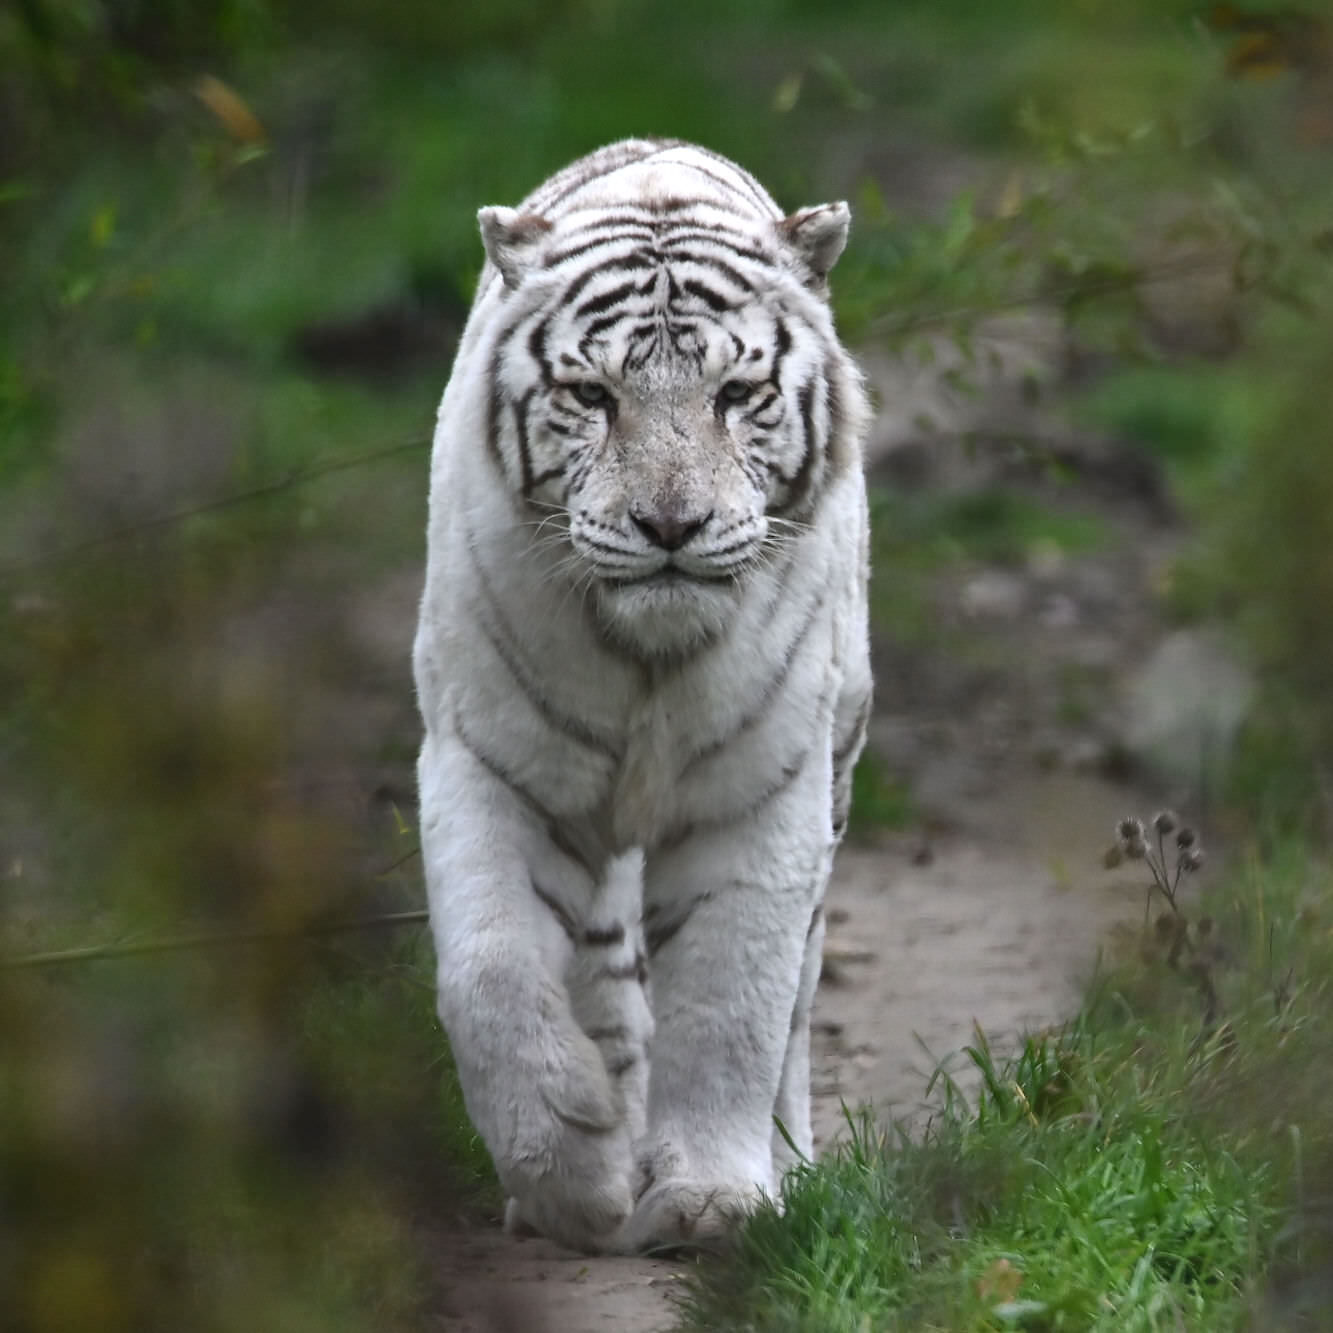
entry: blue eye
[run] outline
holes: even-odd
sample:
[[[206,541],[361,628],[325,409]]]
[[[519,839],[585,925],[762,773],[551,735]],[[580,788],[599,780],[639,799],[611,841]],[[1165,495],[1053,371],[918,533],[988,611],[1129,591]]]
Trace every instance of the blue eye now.
[[[752,395],[756,387],[753,383],[734,379],[725,382],[721,387],[719,396],[724,402],[731,403],[743,402]]]
[[[610,396],[608,392],[603,385],[595,381],[582,381],[571,386],[575,395],[584,404],[590,406],[600,406],[606,404]]]

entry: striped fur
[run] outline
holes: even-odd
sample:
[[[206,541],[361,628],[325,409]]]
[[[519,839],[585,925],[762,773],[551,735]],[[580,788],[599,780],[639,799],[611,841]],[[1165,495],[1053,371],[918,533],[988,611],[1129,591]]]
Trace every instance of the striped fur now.
[[[859,445],[869,411],[858,372],[834,336],[825,280],[846,239],[847,206],[821,205],[786,218],[751,176],[718,155],[678,142],[633,140],[606,147],[554,176],[516,209],[484,208],[479,217],[488,259],[440,411],[432,464],[427,579],[414,658],[426,734],[420,761],[423,845],[439,970],[439,999],[468,1102],[511,1198],[509,1219],[586,1249],[628,1250],[709,1239],[777,1182],[792,1156],[775,1114],[800,1151],[809,1154],[808,1017],[819,970],[824,885],[844,822],[871,699],[865,624],[866,514]]]

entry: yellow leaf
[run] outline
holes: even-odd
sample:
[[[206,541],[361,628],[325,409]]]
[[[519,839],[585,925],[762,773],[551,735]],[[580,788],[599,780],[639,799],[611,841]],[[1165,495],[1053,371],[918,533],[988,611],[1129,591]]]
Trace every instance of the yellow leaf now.
[[[978,1296],[985,1301],[1007,1302],[1015,1299],[1024,1279],[1024,1274],[1005,1257],[997,1260],[988,1267],[978,1280],[977,1285]]]
[[[785,76],[778,85],[774,93],[772,104],[773,110],[778,113],[789,113],[794,109],[801,95],[804,76],[802,71],[796,71]]]
[[[113,205],[108,204],[97,209],[90,222],[89,233],[93,245],[98,248],[104,248],[110,240],[114,232],[116,217],[116,212]]]
[[[1022,173],[1015,171],[1007,178],[996,205],[996,214],[1001,218],[1011,218],[1017,216],[1021,210],[1024,198]]]
[[[255,144],[264,142],[266,138],[264,127],[243,99],[230,87],[212,75],[204,75],[195,83],[194,92],[235,139],[244,144]]]

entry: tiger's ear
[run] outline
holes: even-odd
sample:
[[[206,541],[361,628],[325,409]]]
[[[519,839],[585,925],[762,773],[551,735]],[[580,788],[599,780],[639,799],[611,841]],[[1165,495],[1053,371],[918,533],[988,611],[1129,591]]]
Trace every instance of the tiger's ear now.
[[[798,256],[804,269],[806,285],[817,291],[822,291],[829,273],[845,247],[850,225],[850,209],[844,201],[802,208],[776,225],[780,237]]]
[[[525,273],[535,265],[540,255],[542,240],[553,226],[548,220],[535,214],[522,214],[512,208],[500,207],[485,207],[478,212],[478,220],[486,254],[501,275],[506,287],[513,289],[519,286]]]

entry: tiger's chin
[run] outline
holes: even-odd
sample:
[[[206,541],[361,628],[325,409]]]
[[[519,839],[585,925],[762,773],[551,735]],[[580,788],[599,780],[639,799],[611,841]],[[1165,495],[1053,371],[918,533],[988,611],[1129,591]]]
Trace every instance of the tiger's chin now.
[[[604,636],[620,649],[642,659],[671,660],[690,656],[722,637],[734,622],[740,599],[740,585],[735,579],[698,579],[671,570],[652,577],[627,581],[604,580],[594,584],[593,608]]]

